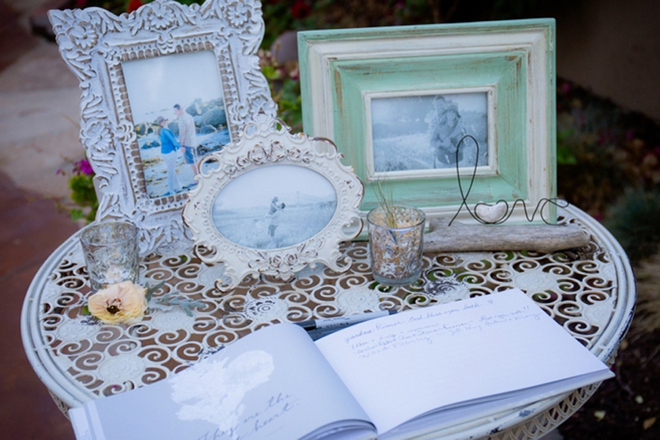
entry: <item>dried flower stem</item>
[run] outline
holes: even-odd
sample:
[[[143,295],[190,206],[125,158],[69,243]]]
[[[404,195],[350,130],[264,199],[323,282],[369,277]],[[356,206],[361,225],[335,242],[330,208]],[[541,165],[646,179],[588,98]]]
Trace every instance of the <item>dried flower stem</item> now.
[[[377,201],[380,207],[383,209],[384,213],[385,222],[386,226],[393,228],[397,228],[397,224],[395,212],[393,194],[391,186],[388,189],[388,193],[386,193],[381,180],[378,179],[375,192]]]

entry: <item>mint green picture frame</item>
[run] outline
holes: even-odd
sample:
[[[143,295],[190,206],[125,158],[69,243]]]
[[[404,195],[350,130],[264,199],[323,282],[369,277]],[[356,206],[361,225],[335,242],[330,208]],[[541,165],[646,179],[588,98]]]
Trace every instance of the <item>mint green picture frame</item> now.
[[[505,199],[512,207],[515,200],[523,200],[530,214],[542,200],[556,198],[555,25],[553,18],[476,23],[313,31],[299,32],[298,38],[304,130],[308,135],[331,138],[365,185],[365,194],[361,207],[365,213],[377,205],[376,188],[384,186],[395,202],[415,206],[424,210],[429,218],[454,215],[463,203],[455,168],[391,173],[374,173],[370,101],[385,97],[483,93],[487,94],[488,164],[478,167],[467,201],[471,208],[478,202],[493,203]],[[469,187],[473,167],[461,167],[459,171],[464,191]],[[524,207],[518,202],[509,222],[527,221]],[[542,218],[551,222],[557,219],[553,204],[546,204]],[[467,210],[463,206],[459,219],[470,219]],[[542,221],[538,214],[534,221]]]

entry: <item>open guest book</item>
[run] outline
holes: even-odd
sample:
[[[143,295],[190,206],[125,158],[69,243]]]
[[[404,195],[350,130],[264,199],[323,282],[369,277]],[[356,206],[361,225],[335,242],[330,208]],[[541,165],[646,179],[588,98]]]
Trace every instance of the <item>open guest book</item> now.
[[[341,330],[314,342],[301,327],[293,324],[277,324],[258,330],[172,377],[139,389],[89,402],[68,412],[78,439],[123,440],[127,439],[250,440],[409,438],[516,408],[612,377],[608,367],[571,336],[520,290],[513,290],[405,312],[364,322]]]

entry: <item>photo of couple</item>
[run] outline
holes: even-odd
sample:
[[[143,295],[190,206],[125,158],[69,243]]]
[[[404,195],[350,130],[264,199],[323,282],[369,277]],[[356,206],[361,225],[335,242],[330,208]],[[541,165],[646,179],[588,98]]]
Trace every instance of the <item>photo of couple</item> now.
[[[161,155],[167,167],[167,184],[168,192],[164,195],[171,195],[180,192],[184,187],[181,183],[177,170],[177,165],[179,161],[179,154],[183,159],[183,163],[190,166],[190,170],[194,178],[198,173],[196,157],[196,130],[194,121],[191,115],[184,112],[179,104],[174,104],[174,112],[177,116],[177,123],[179,135],[178,141],[172,130],[168,128],[168,119],[162,116],[158,116],[156,120],[158,127],[161,146]],[[187,189],[193,185],[187,185]]]
[[[461,167],[483,166],[488,164],[488,97],[486,92],[390,97],[379,97],[371,100],[371,110],[374,172],[401,172],[419,170],[454,170],[457,163]],[[457,152],[458,145],[465,134],[475,138],[479,144],[479,152],[472,141],[464,143]]]
[[[199,172],[198,165],[201,157],[218,150],[231,141],[222,92],[221,81],[215,56],[210,50],[130,61],[122,64],[135,129],[147,194],[151,198],[167,197],[186,192],[197,185],[195,178]],[[190,66],[195,66],[195,80],[191,80]]]
[[[218,232],[231,242],[248,248],[265,250],[283,248],[301,243],[322,231],[334,216],[337,206],[337,195],[334,187],[324,176],[308,168],[292,165],[270,165],[248,171],[231,180],[218,194],[213,203],[212,216],[213,222]]]

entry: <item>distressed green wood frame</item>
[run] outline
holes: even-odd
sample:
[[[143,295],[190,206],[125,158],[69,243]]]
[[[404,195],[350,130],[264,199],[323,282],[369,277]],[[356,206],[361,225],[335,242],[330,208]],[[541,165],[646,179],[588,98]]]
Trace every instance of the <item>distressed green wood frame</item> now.
[[[373,154],[371,142],[370,100],[377,97],[479,92],[486,91],[488,98],[489,164],[479,168],[467,202],[471,206],[480,201],[487,203],[505,200],[510,203],[522,198],[530,213],[543,198],[556,198],[555,24],[553,19],[538,19],[480,23],[316,31],[298,33],[304,131],[310,135],[332,138],[367,189],[360,210],[366,212],[377,205],[376,191],[379,179],[386,179],[395,202],[420,207],[430,217],[454,214],[462,203],[455,168],[432,173],[407,173],[391,176],[375,173],[369,167],[369,154]],[[460,169],[463,188],[468,188],[472,167]],[[513,222],[526,220],[523,207],[519,203],[511,218]],[[543,216],[553,222],[556,218],[554,207],[548,204]],[[463,209],[460,218],[467,219],[469,214]]]

